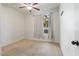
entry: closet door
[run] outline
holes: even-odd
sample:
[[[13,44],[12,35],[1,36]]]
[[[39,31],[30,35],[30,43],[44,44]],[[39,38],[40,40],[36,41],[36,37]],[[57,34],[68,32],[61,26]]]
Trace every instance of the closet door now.
[[[43,20],[41,16],[39,15],[35,15],[34,18],[34,23],[35,21],[34,26],[34,37],[39,39],[43,39],[43,27],[42,20]]]

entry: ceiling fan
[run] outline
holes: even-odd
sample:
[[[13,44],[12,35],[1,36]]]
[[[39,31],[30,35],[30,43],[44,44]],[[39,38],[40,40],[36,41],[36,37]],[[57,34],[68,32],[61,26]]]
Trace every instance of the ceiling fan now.
[[[22,3],[25,5],[18,8],[26,8],[30,11],[29,12],[33,11],[31,10],[34,9],[38,11],[40,11],[40,9],[36,7],[35,6],[39,3]]]

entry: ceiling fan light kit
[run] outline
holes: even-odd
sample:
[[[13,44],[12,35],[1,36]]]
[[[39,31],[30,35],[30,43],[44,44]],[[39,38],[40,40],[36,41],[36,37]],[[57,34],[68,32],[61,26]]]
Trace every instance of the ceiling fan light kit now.
[[[31,6],[27,6],[28,11],[29,10],[32,10],[32,7]]]

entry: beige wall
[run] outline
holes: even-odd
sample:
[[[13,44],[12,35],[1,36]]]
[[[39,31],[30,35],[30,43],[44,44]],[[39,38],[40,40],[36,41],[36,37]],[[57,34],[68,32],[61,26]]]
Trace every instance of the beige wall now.
[[[1,40],[0,41],[2,46],[5,46],[6,45],[14,42],[24,38],[24,15],[20,13],[14,9],[7,7],[1,6],[0,11],[0,38]]]

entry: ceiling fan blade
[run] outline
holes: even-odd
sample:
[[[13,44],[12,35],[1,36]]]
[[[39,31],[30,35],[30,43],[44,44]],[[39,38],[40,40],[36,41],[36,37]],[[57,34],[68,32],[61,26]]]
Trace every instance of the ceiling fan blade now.
[[[33,5],[37,5],[39,3],[33,3]]]
[[[25,8],[25,6],[21,6],[23,7],[18,7],[21,8]]]
[[[26,4],[27,6],[27,3],[23,3]]]
[[[33,3],[24,3],[26,5],[31,4]]]
[[[35,7],[32,7],[35,9],[39,11],[40,11],[40,9]]]

